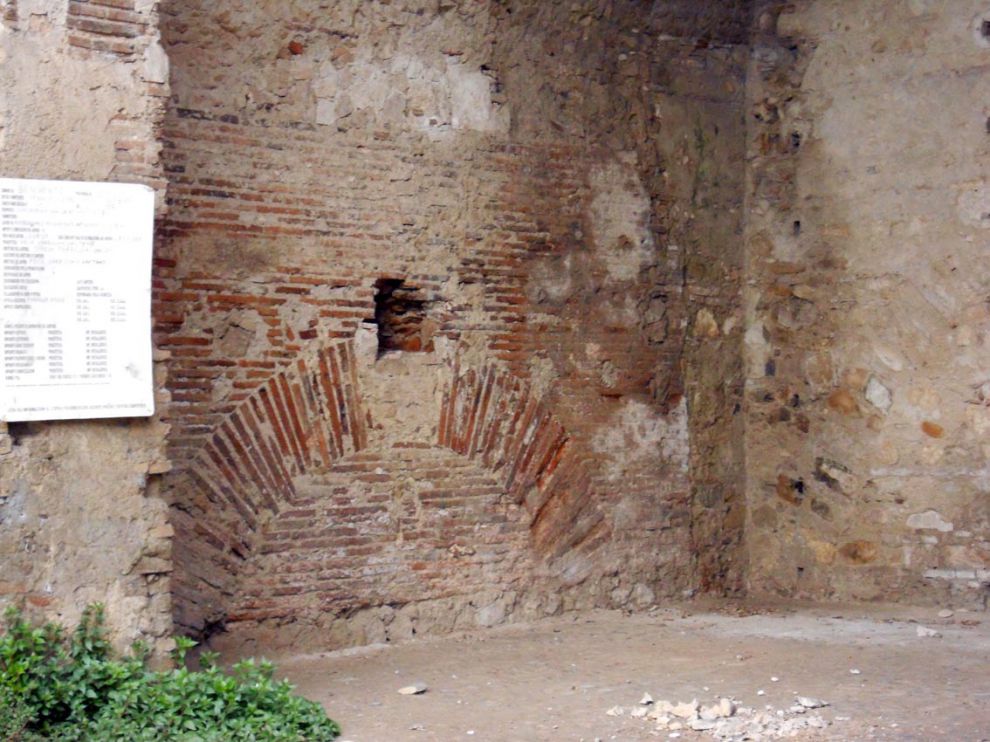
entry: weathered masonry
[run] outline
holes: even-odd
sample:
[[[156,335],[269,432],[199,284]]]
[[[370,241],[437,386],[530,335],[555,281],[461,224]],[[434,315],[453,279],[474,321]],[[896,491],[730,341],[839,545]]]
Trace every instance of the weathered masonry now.
[[[990,193],[986,184],[990,7],[977,2],[597,0],[384,1],[6,0],[0,3],[0,176],[147,182],[158,194],[153,309],[158,411],[150,421],[11,424],[0,440],[0,598],[70,619],[90,600],[104,600],[120,637],[162,641],[175,630],[268,647],[342,646],[597,607],[643,608],[694,593],[983,604],[990,579],[990,270],[985,259]]]

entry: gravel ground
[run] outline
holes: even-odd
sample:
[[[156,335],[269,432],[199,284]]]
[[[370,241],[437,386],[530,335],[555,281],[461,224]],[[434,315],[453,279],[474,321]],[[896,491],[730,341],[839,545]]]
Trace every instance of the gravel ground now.
[[[658,701],[714,703],[726,696],[745,708],[788,710],[799,695],[827,700],[829,706],[813,711],[828,723],[824,730],[801,730],[792,740],[989,740],[990,732],[990,614],[960,612],[940,617],[938,609],[761,606],[708,604],[668,608],[630,617],[618,612],[594,612],[511,626],[467,635],[280,659],[279,668],[304,694],[321,702],[344,729],[343,740],[366,742],[597,740],[711,740],[710,732],[660,730],[648,719],[629,715],[646,692]],[[418,683],[427,684],[427,692],[403,696],[398,689]],[[939,636],[919,636],[918,626],[932,630]],[[623,708],[619,716],[605,713],[617,706]]]

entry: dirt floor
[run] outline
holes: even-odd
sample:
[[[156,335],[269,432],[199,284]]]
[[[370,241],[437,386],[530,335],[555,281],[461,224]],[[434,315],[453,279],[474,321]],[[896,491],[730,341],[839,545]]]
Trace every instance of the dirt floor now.
[[[477,634],[283,659],[278,666],[308,697],[319,700],[343,727],[343,741],[370,742],[593,740],[709,740],[712,732],[657,730],[655,721],[629,716],[646,692],[656,700],[713,702],[724,696],[755,710],[792,708],[798,695],[816,697],[831,704],[813,712],[828,724],[823,730],[801,730],[791,739],[836,740],[990,740],[990,614],[960,611],[939,618],[938,609],[822,608],[764,607],[755,614],[749,608],[688,606],[629,616],[616,612],[597,612],[496,629]],[[428,684],[422,695],[400,696],[398,688],[418,682]],[[919,626],[936,631],[940,636],[919,636]]]

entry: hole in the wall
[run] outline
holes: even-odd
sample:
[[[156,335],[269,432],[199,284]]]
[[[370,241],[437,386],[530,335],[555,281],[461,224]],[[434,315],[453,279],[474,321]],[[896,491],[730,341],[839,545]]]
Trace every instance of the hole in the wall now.
[[[990,39],[990,19],[983,19],[980,24],[980,33],[982,37],[986,39]]]
[[[226,621],[226,617],[222,618],[222,619],[210,621],[206,621],[203,628],[201,641],[205,642],[210,638],[227,632]]]
[[[790,141],[792,150],[796,150],[800,148],[802,141],[802,135],[798,132],[792,132],[790,135]]]
[[[382,278],[375,281],[375,323],[377,327],[378,343],[378,358],[392,351],[419,352],[432,352],[434,348],[433,337],[434,325],[427,318],[428,301],[423,297],[419,288],[406,284],[404,279]]]
[[[792,230],[795,237],[800,235],[802,227],[800,220],[795,220],[792,225]]]
[[[10,437],[13,445],[18,445],[26,438],[37,434],[41,432],[41,424],[32,422],[10,422],[7,426],[7,433]]]
[[[985,128],[987,133],[990,134],[990,118],[987,118],[985,122]]]

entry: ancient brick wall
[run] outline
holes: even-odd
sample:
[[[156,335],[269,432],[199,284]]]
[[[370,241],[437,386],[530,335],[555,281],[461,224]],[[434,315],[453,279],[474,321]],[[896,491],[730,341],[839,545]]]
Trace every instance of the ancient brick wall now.
[[[0,604],[15,602],[49,618],[74,621],[88,602],[104,602],[115,638],[124,646],[140,638],[159,651],[168,650],[171,639],[171,532],[156,481],[169,466],[164,457],[165,427],[158,418],[148,419],[0,424]],[[133,182],[149,184],[159,190],[159,215],[164,214],[164,182],[159,157],[158,130],[168,92],[168,63],[159,41],[157,13],[149,4],[128,2],[63,2],[59,0],[9,0],[0,5],[0,172],[5,177]],[[165,404],[164,368],[158,367],[157,406]]]
[[[766,4],[759,10],[749,81],[750,159],[747,195],[747,439],[750,583],[754,592],[809,598],[984,604],[990,557],[987,437],[990,415],[987,403],[990,276],[985,255],[988,221],[986,95],[990,45],[984,33],[986,5],[966,2],[857,3],[829,2]]]
[[[748,19],[742,4],[732,13],[692,16],[698,25],[685,35],[685,5],[587,4],[562,9],[538,3],[343,3],[330,12],[303,4],[171,3],[163,5],[174,95],[164,133],[170,209],[158,248],[155,312],[158,347],[169,353],[171,495],[177,537],[176,618],[183,627],[257,637],[332,636],[351,642],[598,605],[642,607],[698,586],[692,515],[697,492],[687,472],[692,434],[684,392],[685,248],[703,244],[718,254],[737,230],[731,218],[714,225],[691,209],[691,196],[731,208],[741,190],[718,178],[740,149],[721,140],[742,142],[738,116],[744,56],[735,44]],[[708,507],[703,547],[730,551],[739,534],[722,534],[729,506]],[[714,305],[733,304],[737,284],[718,294],[716,269],[688,289]],[[739,356],[729,341],[711,353]]]
[[[696,590],[814,598],[984,601],[990,566],[986,436],[990,428],[985,242],[987,111],[979,101],[990,51],[985,11],[973,0],[956,3],[728,2],[345,0],[331,4],[234,0],[8,0],[0,3],[0,142],[5,176],[143,182],[160,192],[153,290],[159,417],[150,421],[15,424],[0,432],[0,595],[71,620],[88,601],[104,600],[121,639],[152,638],[163,649],[170,626],[270,648],[392,639],[594,606],[639,608]]]

